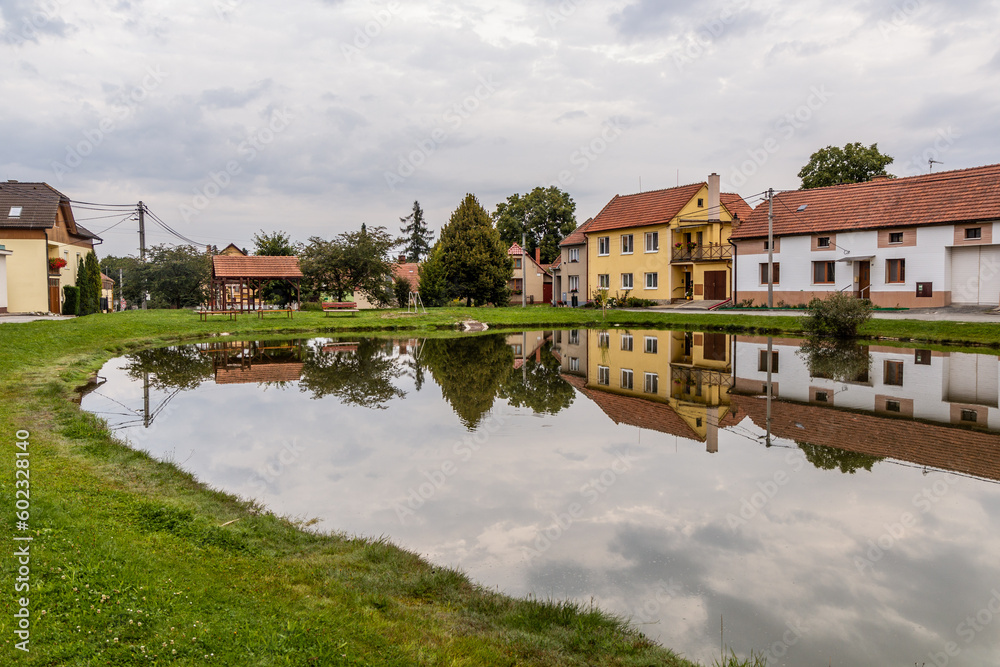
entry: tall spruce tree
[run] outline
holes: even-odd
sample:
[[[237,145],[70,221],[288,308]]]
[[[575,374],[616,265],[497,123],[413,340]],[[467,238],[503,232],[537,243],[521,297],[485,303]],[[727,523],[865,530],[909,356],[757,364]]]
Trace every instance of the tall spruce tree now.
[[[101,312],[100,303],[101,294],[103,285],[101,277],[101,272],[99,262],[95,253],[91,252],[86,255],[85,264],[87,271],[87,280],[89,281],[88,298],[90,299],[89,310],[92,314]]]
[[[491,218],[474,195],[468,194],[460,205],[452,214],[449,221],[441,230],[434,253],[440,253],[438,260],[442,263],[444,277],[453,298],[466,299],[466,306],[491,304],[499,306],[509,304],[510,295],[508,284],[513,272],[513,262],[507,253],[507,248],[493,224]]]
[[[404,251],[409,262],[417,263],[425,256],[429,255],[434,235],[427,227],[419,201],[414,201],[413,210],[408,216],[400,218],[400,222],[405,225],[400,229],[404,236],[401,240],[404,245]]]

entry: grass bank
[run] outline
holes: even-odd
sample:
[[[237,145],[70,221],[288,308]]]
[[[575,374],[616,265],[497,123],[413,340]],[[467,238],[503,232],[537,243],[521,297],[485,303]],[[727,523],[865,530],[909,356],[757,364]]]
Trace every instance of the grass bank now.
[[[420,317],[373,311],[355,316],[300,313],[293,319],[247,317],[201,322],[188,311],[133,312],[56,322],[0,325],[0,460],[7,472],[0,473],[8,555],[24,545],[13,537],[31,537],[26,591],[14,592],[20,563],[9,555],[0,561],[6,593],[0,596],[0,619],[5,664],[113,665],[180,664],[285,665],[314,664],[447,665],[691,665],[614,618],[593,609],[563,603],[517,600],[479,588],[459,573],[435,567],[383,541],[313,535],[253,504],[207,488],[171,465],[159,463],[116,442],[98,419],[80,411],[72,401],[76,389],[110,357],[133,349],[218,335],[251,338],[265,335],[348,331],[442,331],[470,315],[498,327],[552,328],[618,325],[792,334],[802,331],[798,318],[745,315],[683,315],[648,312],[601,312],[545,308],[434,310]],[[866,334],[913,340],[998,345],[994,326],[876,320],[866,326]],[[13,648],[21,597],[29,599],[30,653]],[[27,530],[17,529],[15,511],[18,489],[31,506]],[[30,431],[26,457],[16,444],[19,430]],[[31,476],[15,480],[18,465]]]

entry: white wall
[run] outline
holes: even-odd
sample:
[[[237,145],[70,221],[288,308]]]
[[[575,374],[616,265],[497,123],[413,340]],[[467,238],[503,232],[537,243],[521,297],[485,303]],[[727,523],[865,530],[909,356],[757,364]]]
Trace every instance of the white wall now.
[[[0,311],[5,311],[8,307],[7,282],[7,276],[6,257],[9,253],[0,250]]]

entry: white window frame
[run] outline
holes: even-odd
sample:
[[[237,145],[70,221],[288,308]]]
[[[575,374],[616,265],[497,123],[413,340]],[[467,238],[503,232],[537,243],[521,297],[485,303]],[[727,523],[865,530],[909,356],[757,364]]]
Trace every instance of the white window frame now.
[[[609,332],[598,332],[598,347],[600,348],[609,349],[610,345],[610,336]]]
[[[598,282],[599,288],[606,289],[610,289],[610,274],[598,274]]]
[[[634,279],[632,273],[621,273],[621,289],[626,290],[630,290],[634,289]]]
[[[658,272],[650,272],[645,274],[645,289],[653,290],[658,289]]]
[[[658,373],[644,372],[644,393],[657,394],[658,392]]]
[[[598,385],[610,386],[610,367],[598,365],[598,376],[597,381]]]
[[[568,288],[570,292],[577,291],[579,290],[579,275],[572,275],[568,277]]]
[[[622,351],[633,351],[634,347],[634,340],[632,334],[621,334],[621,343],[620,347]]]
[[[598,238],[598,256],[610,256],[610,236],[602,236]]]
[[[645,353],[654,354],[658,354],[658,338],[655,336],[644,336],[644,349]]]
[[[620,374],[620,388],[630,390],[634,389],[634,374],[632,370],[622,368]]]
[[[568,251],[568,259],[569,263],[575,263],[579,262],[579,248],[570,248]]]
[[[659,248],[658,243],[658,232],[645,232],[645,253],[657,253]]]
[[[579,372],[580,368],[580,359],[577,357],[569,357],[569,364],[570,370],[575,372]]]
[[[634,234],[624,234],[620,236],[621,240],[621,255],[630,255],[634,253]]]

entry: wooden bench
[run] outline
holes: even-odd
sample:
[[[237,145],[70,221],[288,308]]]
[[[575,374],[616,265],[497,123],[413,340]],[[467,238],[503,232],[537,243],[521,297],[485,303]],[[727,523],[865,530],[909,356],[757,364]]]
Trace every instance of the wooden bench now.
[[[209,315],[227,315],[230,319],[235,321],[238,311],[234,310],[198,310],[200,321],[207,321]]]
[[[356,302],[322,302],[322,308],[325,314],[338,311],[343,312],[351,312],[355,313],[359,310]]]
[[[260,309],[257,311],[259,319],[263,319],[265,314],[278,313],[287,313],[287,318],[293,318],[293,309]]]

